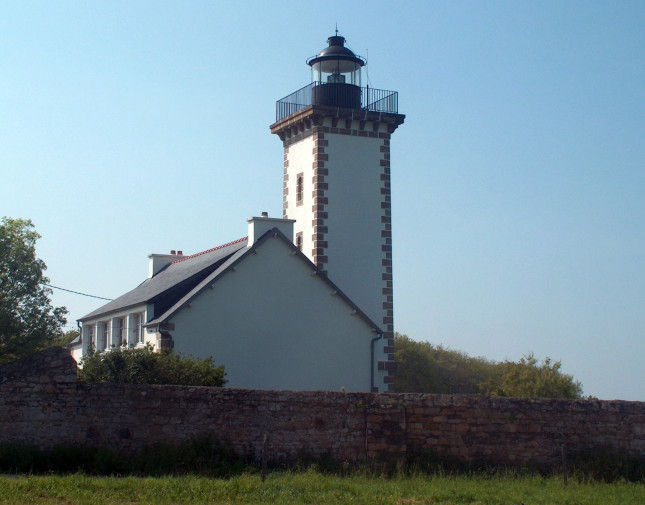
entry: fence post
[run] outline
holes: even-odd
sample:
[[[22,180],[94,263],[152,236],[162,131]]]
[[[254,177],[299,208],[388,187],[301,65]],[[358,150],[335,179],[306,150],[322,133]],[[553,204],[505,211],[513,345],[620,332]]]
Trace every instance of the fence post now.
[[[566,446],[564,443],[561,447],[562,466],[563,472],[563,477],[564,485],[567,486],[568,484],[568,476],[567,459]]]
[[[265,432],[263,439],[262,451],[261,462],[261,481],[264,482],[266,478],[267,462],[266,448],[267,444],[267,435]]]

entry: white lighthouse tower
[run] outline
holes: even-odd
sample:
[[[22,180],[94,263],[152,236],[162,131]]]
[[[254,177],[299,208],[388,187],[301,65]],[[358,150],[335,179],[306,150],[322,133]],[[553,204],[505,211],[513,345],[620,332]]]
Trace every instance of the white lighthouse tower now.
[[[383,330],[383,337],[373,345],[374,391],[392,391],[394,386],[393,290],[390,171],[390,137],[406,116],[398,114],[398,93],[361,86],[361,70],[366,62],[345,46],[345,38],[337,35],[328,38],[328,47],[307,61],[312,70],[312,83],[277,102],[276,119],[270,131],[278,135],[284,146],[283,218],[294,219],[294,240],[297,246],[347,295]]]

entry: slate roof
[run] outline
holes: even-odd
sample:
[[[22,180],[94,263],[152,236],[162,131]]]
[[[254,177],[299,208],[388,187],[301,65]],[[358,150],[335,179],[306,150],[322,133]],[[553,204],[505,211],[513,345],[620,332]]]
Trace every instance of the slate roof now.
[[[259,247],[267,240],[274,238],[282,240],[293,252],[310,266],[314,274],[321,278],[344,302],[378,334],[384,333],[379,326],[375,323],[339,288],[298,249],[279,229],[274,228],[265,233],[250,247],[244,247],[235,252],[218,264],[217,268],[172,305],[167,307],[163,312],[155,310],[155,317],[144,326],[150,326],[165,323],[176,313],[198,296],[237,264]]]
[[[185,295],[235,253],[246,248],[248,241],[248,237],[243,238],[203,252],[181,258],[172,262],[151,278],[147,279],[134,289],[117,298],[79,319],[81,321],[98,318],[104,315],[146,303],[155,305],[155,313],[151,317],[157,317]]]
[[[199,253],[179,259],[171,263],[151,278],[146,280],[136,288],[81,318],[81,322],[93,319],[145,303],[154,305],[154,314],[148,314],[148,320],[145,325],[152,326],[166,322],[175,314],[242,260],[267,240],[274,238],[280,239],[297,255],[311,267],[312,271],[331,287],[341,299],[376,332],[380,334],[382,330],[320,270],[277,228],[273,228],[257,239],[251,247],[247,247],[248,237]]]

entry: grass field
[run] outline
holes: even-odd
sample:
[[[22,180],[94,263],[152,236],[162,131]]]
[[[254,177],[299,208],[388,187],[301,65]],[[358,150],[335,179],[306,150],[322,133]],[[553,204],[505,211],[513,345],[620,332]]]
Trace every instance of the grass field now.
[[[577,505],[643,505],[645,501],[645,483],[580,483],[574,480],[564,487],[561,478],[532,476],[518,477],[413,476],[373,477],[356,475],[347,477],[329,476],[312,471],[299,472],[276,472],[268,475],[264,483],[259,475],[243,474],[227,479],[213,479],[189,476],[156,478],[116,477],[92,477],[84,475],[56,476],[0,476],[0,504],[102,504],[281,504],[389,504],[404,505],[439,504],[446,505],[469,504],[512,505],[562,504]]]

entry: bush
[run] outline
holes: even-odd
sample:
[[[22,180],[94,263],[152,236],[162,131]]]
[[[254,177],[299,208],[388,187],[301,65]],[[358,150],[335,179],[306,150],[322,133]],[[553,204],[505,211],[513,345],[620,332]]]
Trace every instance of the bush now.
[[[162,443],[144,447],[142,450],[128,454],[121,454],[108,447],[83,447],[75,445],[60,445],[48,450],[41,450],[35,446],[12,444],[0,445],[0,472],[13,473],[74,473],[79,472],[95,475],[127,475],[150,476],[185,474],[197,474],[215,477],[229,477],[243,472],[247,467],[244,461],[231,450],[219,444],[209,437],[202,437],[176,445]]]
[[[400,392],[413,392],[443,394],[484,394],[494,396],[554,398],[576,399],[582,396],[582,385],[571,376],[562,372],[560,362],[547,358],[541,363],[530,353],[516,362],[507,361],[501,362],[490,361],[482,357],[471,357],[462,352],[433,345],[428,342],[417,342],[404,335],[395,333],[395,359],[397,363],[397,372],[395,378],[395,391]]]
[[[397,363],[397,371],[395,377],[395,387],[397,392],[422,392],[440,394],[482,394],[481,384],[493,378],[496,374],[496,364],[481,357],[473,358],[462,352],[433,345],[428,342],[417,342],[404,335],[395,333],[395,359]]]
[[[41,451],[36,446],[15,444],[4,444],[0,446],[0,471],[11,473],[26,473],[42,471],[45,465],[43,460]]]
[[[162,443],[147,447],[141,451],[137,465],[137,472],[145,475],[184,474],[200,474],[215,477],[229,477],[243,472],[247,467],[246,463],[232,450],[219,444],[209,437],[201,437],[184,443],[178,446]]]
[[[160,384],[219,387],[226,383],[224,365],[216,366],[212,357],[204,358],[195,358],[168,350],[159,353],[148,343],[144,348],[134,348],[120,347],[104,352],[96,352],[92,347],[81,361],[78,374],[79,380],[89,382],[109,382],[139,384]]]
[[[575,399],[582,397],[582,386],[580,382],[574,380],[572,376],[561,372],[561,363],[547,358],[540,364],[533,354],[529,354],[516,363],[508,361],[499,364],[501,375],[482,385],[486,388],[486,394],[498,396],[556,398]]]
[[[575,453],[570,459],[570,465],[573,475],[579,480],[586,480],[610,482],[614,482],[619,480],[636,481],[645,481],[645,459],[629,456],[616,450],[615,448],[607,446],[597,446],[592,448]]]

